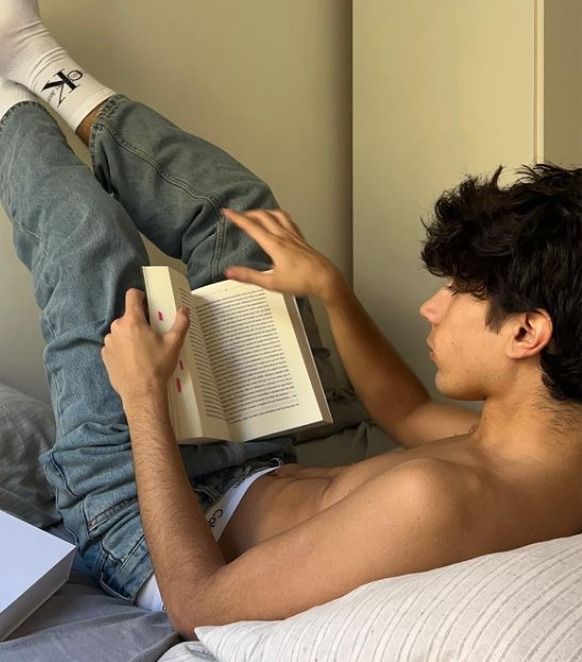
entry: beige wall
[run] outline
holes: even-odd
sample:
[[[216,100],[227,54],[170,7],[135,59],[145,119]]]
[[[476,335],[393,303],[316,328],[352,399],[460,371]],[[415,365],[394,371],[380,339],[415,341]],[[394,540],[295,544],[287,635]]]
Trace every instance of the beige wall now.
[[[532,161],[534,128],[534,2],[499,0],[447,0],[431,3],[421,0],[355,0],[354,13],[354,287],[371,314],[427,386],[433,388],[434,365],[429,361],[425,342],[430,325],[417,314],[420,305],[440,283],[424,271],[419,257],[424,231],[419,219],[429,214],[439,193],[457,184],[466,173],[489,173],[500,164],[512,167]]]
[[[282,207],[290,212],[303,229],[308,239],[332,258],[348,276],[351,272],[351,3],[347,0],[298,0],[276,3],[266,0],[223,0],[216,2],[185,0],[122,2],[115,0],[40,0],[46,23],[82,65],[111,87],[151,105],[184,128],[220,145],[270,183]],[[41,359],[43,345],[38,328],[38,313],[33,299],[29,274],[13,255],[10,224],[3,215],[0,219],[0,275],[4,310],[11,313],[1,321],[0,380],[46,400],[47,393]]]
[[[544,109],[543,125],[544,129],[544,160],[565,165],[580,165],[582,153],[582,3],[578,0],[546,0],[544,10],[544,89],[543,93]]]

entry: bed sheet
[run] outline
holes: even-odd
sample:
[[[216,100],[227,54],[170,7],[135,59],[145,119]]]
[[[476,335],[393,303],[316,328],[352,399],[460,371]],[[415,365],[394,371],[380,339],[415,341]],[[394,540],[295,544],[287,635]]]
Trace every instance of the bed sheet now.
[[[181,641],[164,613],[152,613],[129,604],[122,600],[108,595],[94,583],[77,573],[73,573],[69,581],[42,606],[4,642],[0,643],[0,661],[5,662],[128,662],[156,662],[165,652]]]

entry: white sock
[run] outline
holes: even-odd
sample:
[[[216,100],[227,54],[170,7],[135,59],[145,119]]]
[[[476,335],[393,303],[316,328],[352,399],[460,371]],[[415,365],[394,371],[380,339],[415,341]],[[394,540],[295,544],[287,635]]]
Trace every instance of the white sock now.
[[[27,89],[20,85],[11,81],[8,81],[0,78],[0,121],[9,109],[21,101],[35,101],[37,100]]]
[[[114,94],[114,91],[102,85],[78,65],[56,41],[41,22],[38,7],[38,0],[0,0],[0,76],[7,79],[20,83],[36,94],[58,112],[74,131],[85,117],[98,105]]]

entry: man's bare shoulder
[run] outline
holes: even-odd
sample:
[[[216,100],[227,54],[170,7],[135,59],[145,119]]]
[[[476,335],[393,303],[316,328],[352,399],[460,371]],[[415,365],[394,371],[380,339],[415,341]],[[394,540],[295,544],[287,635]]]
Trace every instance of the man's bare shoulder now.
[[[418,501],[425,504],[427,516],[431,516],[444,500],[463,528],[464,555],[469,558],[495,552],[513,549],[544,540],[575,534],[580,530],[580,507],[575,497],[579,490],[569,486],[565,476],[561,481],[549,478],[547,474],[533,468],[498,471],[485,464],[471,464],[435,457],[425,457],[404,463],[384,474],[387,483],[396,477],[398,469],[404,473],[400,476],[414,485]]]
[[[431,487],[445,490],[464,499],[467,495],[482,492],[486,486],[487,479],[475,459],[466,452],[463,442],[467,435],[439,440],[410,449],[399,449],[376,455],[356,463],[342,466],[333,475],[333,483],[327,491],[326,500],[328,505],[342,498],[356,487],[377,475],[383,475],[387,485],[397,476],[406,475],[408,481],[415,481],[419,488],[427,490]]]
[[[373,580],[432,569],[468,558],[467,532],[472,529],[460,493],[448,468],[432,460],[419,459],[401,466],[389,476],[380,474],[369,479],[340,501],[305,521],[249,549],[217,572],[204,599],[210,611],[204,618],[215,624],[232,620],[284,618],[313,606],[340,596],[357,587]]]
[[[458,521],[462,520],[468,525],[470,520],[475,518],[477,504],[489,496],[491,492],[487,477],[476,467],[437,457],[411,457],[411,458],[387,469],[381,476],[384,482],[384,489],[389,492],[398,490],[401,494],[403,490],[413,502],[416,509],[425,509],[427,516],[436,516],[444,510]]]

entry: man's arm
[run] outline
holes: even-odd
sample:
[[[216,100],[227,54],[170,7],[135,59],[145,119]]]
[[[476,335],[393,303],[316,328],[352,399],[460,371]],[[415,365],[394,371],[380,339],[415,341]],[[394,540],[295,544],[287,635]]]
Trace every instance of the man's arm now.
[[[123,401],[131,436],[142,522],[161,594],[172,623],[183,636],[190,639],[196,626],[211,624],[217,625],[241,620],[280,619],[338,597],[363,584],[376,579],[429,569],[462,560],[471,552],[466,542],[467,518],[464,507],[444,464],[429,460],[413,460],[387,475],[377,476],[352,492],[349,496],[301,524],[257,545],[227,564],[211,533],[201,508],[186,477],[170,424],[164,388]]]
[[[350,381],[370,415],[400,445],[411,447],[431,441],[466,433],[479,421],[479,414],[459,407],[439,404],[433,401],[418,378],[397,353],[366,312],[339,271],[330,261],[306,243],[299,230],[285,212],[261,210],[241,213],[223,209],[224,215],[255,239],[274,261],[274,268],[268,275],[240,266],[227,269],[227,276],[254,283],[273,290],[317,297],[325,306],[336,345]]]
[[[412,460],[370,480],[337,503],[308,520],[252,548],[227,565],[212,536],[203,513],[186,476],[170,421],[166,388],[187,333],[188,321],[185,311],[179,311],[170,331],[159,337],[149,326],[145,318],[143,293],[131,288],[126,294],[125,316],[115,321],[104,341],[102,355],[112,386],[121,397],[130,431],[141,517],[159,587],[174,626],[189,638],[197,625],[226,623],[243,619],[282,618],[341,595],[366,582],[383,577],[424,570],[457,561],[486,551],[488,536],[478,535],[475,546],[473,519],[454,475],[446,463],[424,459]]]
[[[426,389],[371,319],[340,273],[336,270],[330,277],[327,293],[323,299],[336,345],[349,378],[370,415],[398,443],[407,447],[412,447],[431,441],[467,433],[471,427],[479,422],[480,414],[456,406],[440,404],[432,400]]]

